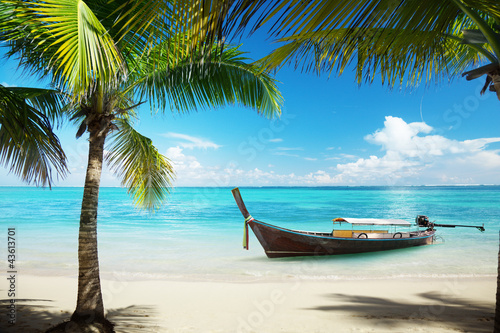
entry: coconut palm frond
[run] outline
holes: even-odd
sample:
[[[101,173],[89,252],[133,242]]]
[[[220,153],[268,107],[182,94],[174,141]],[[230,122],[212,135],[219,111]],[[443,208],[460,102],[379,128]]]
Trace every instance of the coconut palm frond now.
[[[17,50],[24,51],[22,65],[28,66],[32,71],[46,75],[49,68],[53,73],[53,79],[57,86],[64,90],[71,91],[78,99],[88,91],[89,87],[95,87],[96,82],[102,82],[113,85],[121,69],[123,69],[121,57],[112,38],[95,14],[84,1],[64,0],[48,0],[41,2],[32,2],[27,4],[17,0],[17,19],[23,24],[22,29],[26,33],[26,38],[17,40],[18,45]],[[32,20],[33,16],[37,20]]]
[[[152,62],[160,60],[154,58],[155,53],[148,53],[152,46],[159,44],[169,39],[170,43],[163,45],[168,47],[168,51],[173,57],[178,59],[185,58],[185,55],[193,55],[192,50],[203,49],[206,57],[214,56],[212,45],[222,42],[229,31],[225,26],[226,20],[232,1],[177,0],[173,1],[152,0],[148,1],[111,1],[107,7],[110,15],[103,15],[114,20],[105,26],[110,26],[110,33],[119,45],[125,57],[132,53],[134,56],[146,53]]]
[[[18,33],[19,23],[16,19],[15,7],[14,5],[3,0],[0,4],[0,39],[5,41],[12,37]]]
[[[451,0],[475,25],[478,29],[477,30],[483,35],[485,42],[482,44],[487,43],[499,59],[500,57],[500,34],[497,33],[495,28],[491,24],[495,22],[495,19],[498,19],[500,16],[500,6],[497,2],[496,9],[487,7],[482,10],[479,8],[470,7],[469,5],[465,4],[460,0]],[[466,41],[467,36],[464,34],[464,41]]]
[[[66,96],[59,90],[25,87],[9,87],[8,89],[13,93],[22,98],[27,100],[33,107],[47,116],[51,123],[59,125],[64,121],[67,116],[66,110],[64,107],[64,103]]]
[[[455,22],[462,12],[459,7],[458,2],[465,6],[498,18],[500,17],[500,3],[496,0],[469,0],[463,1],[455,0],[445,1],[423,0],[403,0],[399,1],[385,0],[317,0],[307,1],[285,0],[236,0],[231,20],[239,20],[240,31],[250,26],[252,30],[267,26],[269,31],[274,36],[280,37],[292,35],[301,35],[317,31],[345,28],[383,28],[422,31],[433,31],[440,33]]]
[[[405,81],[409,84],[417,85],[422,79],[429,81],[444,74],[451,76],[458,76],[469,66],[480,61],[481,57],[477,52],[469,52],[466,46],[460,43],[461,39],[453,39],[446,36],[439,36],[437,41],[430,40],[428,34],[422,33],[416,33],[412,35],[404,31],[381,29],[337,29],[297,36],[286,37],[279,41],[285,44],[276,49],[269,55],[261,60],[261,65],[268,70],[278,69],[287,64],[295,66],[305,72],[328,73],[330,76],[334,72],[339,75],[352,63],[356,66],[356,78],[359,84],[363,82],[373,82],[374,78],[380,76],[383,83],[387,82],[389,86],[400,85]],[[409,39],[396,39],[390,35],[409,34]],[[378,37],[384,33],[391,42],[385,42]],[[358,38],[361,34],[365,38]]]
[[[177,37],[174,50],[183,50],[193,57],[197,56],[196,50],[201,50],[206,58],[216,57],[221,49],[225,39],[231,32],[232,27],[229,20],[227,19],[234,1],[214,0],[216,1],[196,0],[176,0],[171,2],[173,15],[168,18],[169,23],[169,31],[168,38]]]
[[[155,0],[147,1],[122,1],[112,0],[106,2],[105,6],[92,6],[93,11],[97,13],[103,25],[107,28],[110,35],[112,36],[124,59],[124,65],[129,66],[138,55],[147,55],[151,45],[158,43],[158,40],[169,34],[168,26],[168,18],[173,14],[171,6],[169,1],[159,1]]]
[[[487,58],[492,62],[500,57],[500,36],[496,28],[500,14],[500,3],[495,0],[453,0],[445,1],[423,0],[361,0],[357,1],[341,0],[286,1],[242,0],[236,1],[233,19],[240,19],[240,30],[246,25],[252,25],[253,30],[260,28],[267,29],[273,37],[277,37],[282,44],[266,61],[269,68],[278,68],[285,63],[294,63],[304,71],[333,72],[341,73],[350,63],[355,65],[358,83],[364,80],[370,82],[378,75],[391,86],[398,83],[417,84],[422,80],[448,76],[458,76],[458,72]],[[448,36],[460,38],[462,43],[469,46],[464,47]]]
[[[469,29],[463,31],[463,42],[467,44],[483,44],[488,43],[488,41],[484,35],[480,30],[476,29]]]
[[[260,113],[268,117],[280,116],[283,99],[276,85],[277,81],[273,78],[261,67],[256,64],[247,64],[242,52],[235,47],[227,47],[211,60],[205,58],[200,54],[196,58],[186,57],[182,62],[167,53],[163,53],[162,67],[151,63],[148,59],[144,59],[138,72],[137,88],[141,95],[152,102],[155,107],[164,110],[169,106],[180,112],[184,112],[212,107],[219,107],[234,104],[254,108]],[[162,52],[160,47],[157,52]]]
[[[54,176],[51,170],[55,170],[57,177],[65,177],[67,172],[66,157],[57,136],[53,132],[49,119],[43,114],[27,103],[23,97],[14,93],[10,88],[0,86],[0,163],[6,167],[25,182],[43,186],[51,186]]]
[[[173,167],[168,159],[160,153],[153,145],[150,139],[142,135],[133,129],[129,122],[123,119],[117,119],[115,123],[118,128],[116,132],[112,134],[112,142],[109,148],[110,151],[106,157],[108,163],[116,175],[122,179],[122,185],[127,187],[129,193],[137,205],[148,210],[153,211],[161,207],[172,186],[172,181],[174,177]]]

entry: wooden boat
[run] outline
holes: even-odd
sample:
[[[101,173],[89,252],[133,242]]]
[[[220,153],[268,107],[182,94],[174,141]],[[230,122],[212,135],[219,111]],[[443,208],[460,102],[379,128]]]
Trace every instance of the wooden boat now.
[[[261,244],[269,258],[304,256],[315,256],[347,254],[392,250],[432,244],[435,236],[434,224],[425,216],[421,215],[417,216],[416,221],[417,226],[425,227],[425,230],[408,231],[402,232],[398,231],[390,232],[388,229],[402,227],[411,227],[412,223],[403,220],[391,219],[359,219],[337,218],[333,220],[334,224],[348,223],[352,226],[351,230],[340,229],[329,232],[312,232],[287,229],[273,225],[254,219],[247,210],[238,188],[234,188],[232,192],[236,202],[245,219],[245,231],[243,245],[248,250],[248,225],[250,227]],[[467,227],[475,227],[484,232],[484,227],[476,226],[463,226]],[[438,225],[446,227],[454,227],[457,225]],[[383,228],[383,230],[375,229],[375,226]]]

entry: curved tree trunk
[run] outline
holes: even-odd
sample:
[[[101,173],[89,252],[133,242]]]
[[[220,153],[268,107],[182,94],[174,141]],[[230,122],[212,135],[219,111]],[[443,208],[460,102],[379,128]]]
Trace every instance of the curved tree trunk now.
[[[500,333],[500,244],[499,247],[498,262],[497,283],[496,303],[495,316],[494,329],[494,333]],[[499,233],[499,239],[500,237],[500,231]]]
[[[79,267],[78,294],[77,306],[73,317],[77,316],[82,318],[87,317],[104,317],[104,310],[100,285],[97,240],[97,220],[98,200],[105,138],[96,136],[95,133],[91,133],[89,140],[89,157],[85,182],[80,219],[78,256]]]
[[[99,191],[102,168],[104,149],[104,145],[107,131],[102,131],[102,124],[98,121],[94,121],[93,124],[89,124],[89,156],[83,195],[80,221],[79,234],[78,260],[79,264],[78,287],[78,292],[76,309],[71,318],[71,323],[76,323],[78,327],[76,331],[87,332],[85,331],[113,332],[113,325],[106,320],[104,316],[104,307],[102,297],[99,269],[97,234],[97,216]]]
[[[78,256],[79,268],[77,301],[76,308],[69,321],[58,325],[45,332],[54,333],[114,333],[113,324],[105,319],[99,271],[97,232],[97,222],[98,200],[104,150],[104,145],[111,118],[99,115],[88,127],[89,134],[89,156],[85,182],[80,220]]]
[[[492,83],[498,99],[500,100],[500,70],[497,70],[491,75],[492,79]]]

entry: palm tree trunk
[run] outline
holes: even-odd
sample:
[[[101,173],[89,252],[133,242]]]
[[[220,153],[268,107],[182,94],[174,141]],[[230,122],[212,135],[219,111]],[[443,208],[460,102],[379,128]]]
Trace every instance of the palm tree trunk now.
[[[104,310],[99,272],[98,250],[97,237],[97,222],[98,200],[103,158],[105,138],[105,134],[99,132],[100,126],[91,126],[95,128],[89,128],[90,133],[89,142],[89,156],[83,196],[80,221],[78,257],[79,266],[78,285],[78,292],[76,309],[71,318],[71,322],[77,322],[80,326],[83,324],[91,326],[97,323],[102,324],[109,323],[104,317]]]
[[[500,70],[497,70],[492,76],[491,74],[493,86],[499,100],[500,100]]]
[[[497,284],[496,303],[495,316],[494,329],[494,333],[500,333],[500,244],[499,246],[498,263],[497,280]],[[500,237],[500,231],[499,233],[499,239]]]

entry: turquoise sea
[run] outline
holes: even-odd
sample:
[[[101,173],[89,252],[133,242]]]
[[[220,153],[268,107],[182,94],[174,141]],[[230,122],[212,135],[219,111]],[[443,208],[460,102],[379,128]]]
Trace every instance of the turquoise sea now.
[[[411,221],[420,213],[439,223],[462,224],[484,224],[486,232],[482,233],[474,228],[439,228],[438,235],[445,241],[429,246],[376,253],[312,258],[267,259],[259,243],[251,232],[249,252],[242,249],[243,219],[233,199],[230,188],[175,188],[164,207],[153,214],[136,209],[125,190],[120,188],[101,188],[98,222],[99,252],[102,277],[123,279],[175,279],[253,281],[288,279],[338,280],[434,277],[481,277],[496,276],[500,223],[500,186],[424,186],[420,187],[283,187],[239,188],[250,213],[257,219],[288,228],[318,231],[332,231],[331,219],[337,217],[368,217],[401,218]],[[7,228],[16,228],[17,256],[17,268],[20,274],[77,276],[77,240],[82,188],[55,188],[51,190],[29,187],[0,187],[1,239],[6,240]],[[4,250],[3,263],[7,265],[7,248],[3,245]]]

